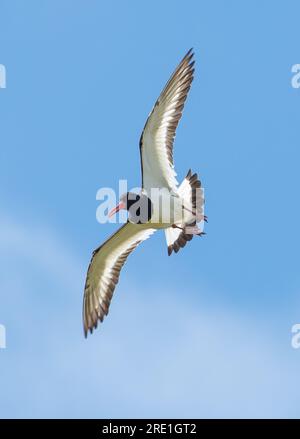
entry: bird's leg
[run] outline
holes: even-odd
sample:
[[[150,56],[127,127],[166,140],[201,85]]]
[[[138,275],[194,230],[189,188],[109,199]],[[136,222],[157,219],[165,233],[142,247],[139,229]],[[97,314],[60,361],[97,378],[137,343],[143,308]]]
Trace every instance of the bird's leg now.
[[[170,227],[175,228],[177,228],[183,230],[184,230],[184,228],[179,226],[175,224],[171,224],[173,225]]]
[[[205,235],[205,232],[203,232],[199,229],[197,225],[193,225],[195,226],[186,226],[184,230],[186,234],[196,235],[200,236]]]
[[[208,222],[207,216],[205,215],[199,214],[198,215],[196,211],[192,210],[191,210],[185,206],[183,206],[183,209],[187,211],[196,217],[196,221],[199,222],[205,220],[203,221]]]
[[[179,226],[175,224],[172,224],[171,228],[176,228],[181,230],[185,232],[187,234],[202,236],[206,234],[206,233],[201,231],[198,227],[197,225],[193,226],[187,226],[184,228]]]

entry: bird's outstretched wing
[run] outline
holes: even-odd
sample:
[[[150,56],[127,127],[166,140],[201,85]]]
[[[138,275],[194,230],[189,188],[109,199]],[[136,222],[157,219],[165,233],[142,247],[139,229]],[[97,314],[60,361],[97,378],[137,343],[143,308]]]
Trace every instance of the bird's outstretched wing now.
[[[144,228],[128,221],[103,244],[93,252],[93,255],[88,269],[84,293],[83,310],[83,321],[85,337],[89,330],[92,334],[93,328],[97,328],[98,320],[103,321],[104,316],[108,314],[109,307],[116,284],[118,283],[120,272],[128,256],[140,243],[148,238],[154,233],[155,229],[149,228]]]
[[[140,139],[140,149],[142,173],[142,187],[148,191],[152,188],[167,188],[176,192],[177,185],[176,174],[173,163],[173,143],[177,126],[182,114],[185,101],[193,79],[194,67],[192,48],[185,56],[172,75],[155,104],[147,120]]]

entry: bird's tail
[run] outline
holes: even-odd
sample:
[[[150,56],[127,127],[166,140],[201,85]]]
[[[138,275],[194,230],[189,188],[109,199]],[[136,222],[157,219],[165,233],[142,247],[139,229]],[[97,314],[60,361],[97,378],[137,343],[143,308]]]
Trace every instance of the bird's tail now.
[[[168,253],[170,256],[173,251],[176,253],[185,246],[188,241],[192,240],[193,236],[197,235],[201,236],[204,232],[197,226],[197,222],[201,222],[207,218],[204,215],[204,196],[200,181],[197,174],[192,174],[192,170],[189,170],[185,178],[178,189],[178,194],[183,201],[183,220],[181,225],[177,228],[171,227],[165,230],[166,237],[168,248]]]

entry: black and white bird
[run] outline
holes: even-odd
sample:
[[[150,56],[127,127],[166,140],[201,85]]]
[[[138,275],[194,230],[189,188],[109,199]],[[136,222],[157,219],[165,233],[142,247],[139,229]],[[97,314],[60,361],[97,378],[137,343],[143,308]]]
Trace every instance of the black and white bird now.
[[[180,186],[177,181],[173,163],[173,143],[177,126],[182,114],[186,98],[193,80],[194,68],[193,52],[191,48],[182,60],[170,78],[155,104],[147,120],[140,139],[140,151],[142,174],[142,188],[139,194],[129,192],[120,197],[120,203],[109,213],[110,217],[121,209],[129,210],[128,221],[123,225],[99,247],[94,252],[88,269],[84,292],[83,311],[83,322],[85,336],[96,328],[99,321],[103,322],[104,316],[108,314],[110,303],[122,268],[129,254],[142,242],[147,239],[158,229],[165,229],[169,256],[174,250],[175,254],[182,248],[196,235],[200,236],[205,233],[196,224],[206,220],[203,210],[204,200],[200,182],[197,175],[189,171]],[[168,207],[164,213],[163,206]]]

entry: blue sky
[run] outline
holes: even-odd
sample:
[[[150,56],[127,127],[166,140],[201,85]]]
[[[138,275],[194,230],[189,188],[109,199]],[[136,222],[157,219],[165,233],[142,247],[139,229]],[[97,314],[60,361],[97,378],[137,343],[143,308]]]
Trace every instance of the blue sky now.
[[[300,322],[299,227],[300,148],[299,141],[300,89],[291,88],[291,67],[299,62],[299,2],[245,1],[169,1],[148,3],[135,1],[30,1],[2,0],[0,22],[0,62],[7,70],[7,88],[0,90],[1,147],[0,152],[0,322],[7,330],[7,349],[0,349],[0,417],[299,417],[300,391],[300,350],[291,349],[291,325]],[[113,299],[110,314],[100,329],[85,341],[82,333],[81,310],[85,274],[91,253],[117,226],[112,224],[101,225],[96,222],[96,191],[103,186],[118,188],[118,179],[128,179],[129,188],[140,184],[138,140],[147,115],[173,69],[190,46],[195,48],[196,75],[175,142],[175,166],[181,180],[191,166],[201,177],[206,193],[207,237],[195,239],[178,254],[168,258],[164,234],[158,233],[144,244],[129,258]]]

